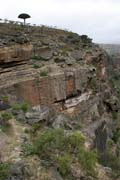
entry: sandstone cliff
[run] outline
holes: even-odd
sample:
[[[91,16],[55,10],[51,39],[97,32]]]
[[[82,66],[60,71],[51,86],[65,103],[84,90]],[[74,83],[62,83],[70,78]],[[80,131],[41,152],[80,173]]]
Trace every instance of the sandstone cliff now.
[[[24,142],[31,143],[31,133],[29,134],[25,133],[22,123],[24,123],[25,128],[33,131],[32,127],[35,123],[35,131],[32,135],[38,136],[39,132],[49,127],[54,129],[63,128],[68,134],[72,131],[81,131],[86,138],[85,145],[87,149],[92,149],[96,148],[99,156],[104,159],[104,155],[106,151],[108,140],[112,138],[114,130],[118,127],[119,113],[119,102],[117,97],[116,91],[113,87],[113,83],[110,81],[113,64],[110,58],[105,51],[95,44],[85,35],[80,36],[74,33],[45,27],[22,27],[18,25],[0,24],[0,38],[1,42],[0,47],[0,107],[1,113],[4,109],[8,112],[12,112],[17,120],[10,121],[13,131],[11,136],[2,134],[1,137],[4,136],[3,149],[0,150],[3,161],[13,161],[17,168],[22,167],[21,161],[30,166],[35,165],[37,169],[32,172],[31,180],[36,179],[41,180],[50,177],[51,179],[67,179],[71,178],[76,179],[95,179],[96,175],[91,174],[87,175],[84,171],[82,173],[77,161],[71,163],[70,172],[71,176],[66,177],[60,175],[54,166],[58,166],[57,162],[52,161],[53,169],[49,168],[47,173],[40,163],[38,158],[35,162],[35,158],[31,158],[32,164],[29,158],[24,159],[21,146]],[[100,169],[97,179],[112,179],[112,173],[106,170],[98,164],[97,170]],[[27,113],[25,107],[21,112],[20,105],[25,102],[31,106]],[[117,151],[117,146],[113,141],[114,151]],[[2,114],[1,115],[1,125],[4,124],[2,120]],[[16,144],[12,145],[13,138]],[[39,128],[39,123],[44,128]],[[10,145],[6,145],[7,140]],[[7,152],[4,150],[8,148]],[[44,173],[48,175],[43,176]],[[32,139],[34,141],[33,136]]]

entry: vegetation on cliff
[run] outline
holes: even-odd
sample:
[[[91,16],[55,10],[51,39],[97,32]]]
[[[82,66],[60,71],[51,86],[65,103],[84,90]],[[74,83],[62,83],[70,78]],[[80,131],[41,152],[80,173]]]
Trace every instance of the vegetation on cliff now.
[[[113,65],[108,55],[88,38],[85,34],[81,36],[75,33],[43,26],[39,27],[27,26],[21,26],[17,24],[6,24],[2,23],[0,31],[1,38],[0,51],[0,112],[0,158],[1,162],[0,167],[0,178],[3,180],[16,178],[22,180],[26,179],[33,180],[33,179],[40,180],[52,179],[71,180],[81,179],[90,180],[109,180],[118,179],[120,176],[119,172],[120,166],[119,162],[120,154],[119,111],[120,107],[119,100],[119,80],[118,73],[112,73]],[[9,131],[5,127],[9,124]],[[8,166],[9,162],[11,162],[11,166]]]

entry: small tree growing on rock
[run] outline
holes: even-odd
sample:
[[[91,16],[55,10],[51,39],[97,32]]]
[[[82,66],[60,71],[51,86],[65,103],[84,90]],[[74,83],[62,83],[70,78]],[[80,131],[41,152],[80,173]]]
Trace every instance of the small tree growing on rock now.
[[[31,18],[29,14],[28,14],[23,13],[19,15],[18,18],[24,19],[24,26],[26,23],[26,19]]]

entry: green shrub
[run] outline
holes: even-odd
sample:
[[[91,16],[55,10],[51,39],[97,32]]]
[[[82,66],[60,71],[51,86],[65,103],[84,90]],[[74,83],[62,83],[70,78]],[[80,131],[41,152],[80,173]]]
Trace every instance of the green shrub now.
[[[23,149],[27,152],[24,154],[29,155],[35,154],[37,155],[44,161],[50,162],[56,164],[56,165],[59,169],[60,172],[62,176],[67,176],[68,173],[69,175],[70,168],[70,164],[73,162],[71,161],[76,161],[80,163],[81,167],[88,173],[88,172],[92,174],[94,172],[94,168],[96,164],[97,160],[97,157],[95,152],[91,151],[87,151],[84,146],[85,139],[84,138],[80,132],[76,131],[72,133],[66,135],[63,129],[48,129],[43,132],[36,138],[33,141],[33,145],[28,145]]]
[[[113,110],[112,115],[113,120],[117,120],[118,116],[118,112],[114,111]]]
[[[79,151],[78,155],[78,159],[82,167],[87,173],[92,174],[94,171],[95,166],[97,162],[97,155],[95,151],[89,151],[82,148],[80,148]]]
[[[43,59],[39,56],[36,55],[32,57],[32,59],[37,60],[41,60]]]
[[[18,111],[22,110],[24,113],[28,111],[30,107],[27,103],[24,102],[20,104],[13,104],[12,107],[13,110]]]
[[[35,150],[33,146],[30,144],[24,144],[23,147],[23,151],[26,156],[32,155],[35,154]]]
[[[11,126],[9,122],[10,118],[11,120],[12,118],[13,117],[11,113],[5,112],[1,114],[0,127],[0,129],[4,132],[9,132],[10,129],[9,129]]]
[[[21,105],[21,109],[25,114],[29,109],[30,108],[28,104],[24,102],[25,103],[21,103],[20,107]]]
[[[113,136],[112,139],[116,144],[119,140],[120,142],[120,129],[115,129],[117,130],[113,132]]]
[[[46,71],[42,71],[41,73],[40,71],[40,76],[48,76],[48,72]]]
[[[48,157],[50,152],[49,152],[51,148],[54,138],[54,135],[52,130],[47,130],[41,134],[34,142],[35,152],[37,154],[41,157],[47,158]]]
[[[41,128],[41,124],[37,123],[33,123],[32,126],[31,132],[34,133]]]
[[[8,103],[8,97],[7,96],[3,96],[2,95],[1,100],[6,103],[7,101]]]
[[[85,139],[83,139],[85,138],[81,135],[82,134],[77,131],[74,132],[68,136],[67,141],[69,145],[69,147],[70,145],[72,150],[73,148],[78,150],[80,147],[84,146]]]
[[[9,177],[10,173],[10,164],[6,163],[0,163],[0,180],[5,180]]]
[[[40,68],[40,66],[36,64],[33,64],[33,68],[38,69],[36,68]]]
[[[13,104],[12,107],[12,109],[16,111],[20,111],[21,109],[21,108],[20,104]]]
[[[70,169],[71,159],[69,154],[64,154],[64,155],[58,158],[58,165],[59,171],[62,176],[67,176],[70,171]]]
[[[12,119],[12,114],[7,112],[5,112],[1,114],[2,120],[7,122],[8,120]]]

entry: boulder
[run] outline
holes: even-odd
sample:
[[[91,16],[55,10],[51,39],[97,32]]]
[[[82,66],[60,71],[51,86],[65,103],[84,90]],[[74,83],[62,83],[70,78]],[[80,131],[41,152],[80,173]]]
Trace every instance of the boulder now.
[[[53,120],[52,126],[55,128],[64,128],[65,125],[69,120],[70,119],[63,114],[59,114],[61,115],[58,115],[54,121]]]
[[[66,58],[65,63],[68,65],[72,65],[77,61],[73,58],[71,57],[67,57],[69,58]]]
[[[26,113],[25,116],[25,121],[30,124],[34,123],[45,122],[50,123],[53,119],[53,117],[51,115],[51,110],[50,109],[46,107],[40,108],[37,106],[35,109],[35,106],[32,110],[32,111]]]

